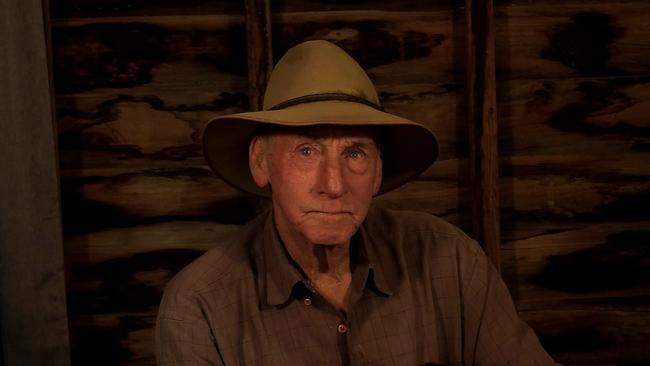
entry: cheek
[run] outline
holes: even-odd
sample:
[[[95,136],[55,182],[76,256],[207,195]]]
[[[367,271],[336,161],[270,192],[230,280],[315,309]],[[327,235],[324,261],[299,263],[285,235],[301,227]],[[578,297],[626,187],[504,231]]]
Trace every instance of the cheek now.
[[[281,200],[284,206],[300,206],[300,203],[308,193],[309,189],[312,185],[309,183],[311,178],[309,174],[310,173],[287,170],[285,170],[283,174],[279,174],[277,171],[271,174],[269,179],[273,195],[277,197],[277,199]]]
[[[283,187],[283,190],[290,194],[295,191],[295,194],[299,194],[307,188],[309,187],[310,175],[306,172],[291,172],[293,173],[286,174],[281,177],[279,177],[280,183]]]
[[[373,170],[369,169],[367,173],[362,175],[350,174],[348,180],[349,185],[355,192],[361,198],[370,195],[370,196],[374,195],[377,186],[380,185],[381,179],[377,179],[374,168],[373,166]]]

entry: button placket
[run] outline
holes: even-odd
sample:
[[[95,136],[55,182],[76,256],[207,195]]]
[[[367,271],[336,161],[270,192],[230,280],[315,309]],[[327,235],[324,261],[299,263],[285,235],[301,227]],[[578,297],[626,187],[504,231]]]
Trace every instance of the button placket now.
[[[353,350],[351,354],[352,357],[360,362],[361,362],[364,360],[365,356],[363,348],[361,345],[357,344],[356,346],[352,347],[352,351]]]

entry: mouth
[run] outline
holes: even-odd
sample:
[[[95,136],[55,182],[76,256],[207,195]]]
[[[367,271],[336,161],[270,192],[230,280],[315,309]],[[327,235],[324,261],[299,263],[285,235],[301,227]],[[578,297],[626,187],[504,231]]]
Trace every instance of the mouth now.
[[[353,214],[349,211],[328,211],[314,210],[310,210],[305,212],[307,213],[305,214],[313,214],[331,216],[344,215],[348,215]]]

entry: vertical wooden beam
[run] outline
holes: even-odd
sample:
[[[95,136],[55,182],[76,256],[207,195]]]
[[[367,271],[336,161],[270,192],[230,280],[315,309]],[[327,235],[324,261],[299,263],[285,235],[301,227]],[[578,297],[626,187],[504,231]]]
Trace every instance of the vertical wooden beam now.
[[[270,0],[245,0],[246,16],[247,45],[248,55],[248,72],[250,109],[253,111],[262,109],[263,101],[263,96],[273,65],[271,39]]]
[[[467,83],[471,178],[473,193],[473,234],[498,269],[500,264],[500,233],[498,183],[498,169],[496,100],[495,51],[495,32],[493,0],[465,0],[467,28]]]
[[[58,161],[55,143],[50,79],[48,71],[47,40],[47,23],[43,13],[48,4],[38,0],[0,0],[0,32],[2,39],[0,50],[0,194],[0,309],[1,365],[70,365],[66,309],[62,237],[57,170]]]

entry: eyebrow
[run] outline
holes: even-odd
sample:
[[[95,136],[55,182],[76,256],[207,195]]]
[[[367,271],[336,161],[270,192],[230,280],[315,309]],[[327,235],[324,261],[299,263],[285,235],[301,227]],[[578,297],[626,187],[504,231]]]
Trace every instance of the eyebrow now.
[[[374,146],[378,148],[376,141],[371,137],[365,136],[363,137],[353,137],[349,138],[349,142],[346,141],[345,148],[357,147],[368,148]],[[319,137],[300,134],[299,137],[307,139],[316,143],[320,144],[320,141],[330,138],[332,136],[323,136]]]
[[[357,147],[365,148],[369,148],[376,145],[373,140],[371,143],[361,142],[357,141],[353,141],[352,143],[347,145],[346,148]]]
[[[321,140],[331,138],[342,138],[352,140],[357,140],[368,139],[373,141],[376,139],[373,135],[362,133],[347,135],[343,134],[329,133],[321,133],[318,131],[307,131],[301,132],[297,131],[292,133],[298,136],[315,140]]]

